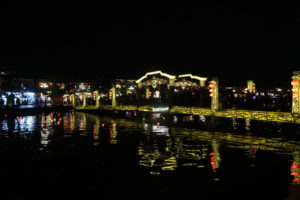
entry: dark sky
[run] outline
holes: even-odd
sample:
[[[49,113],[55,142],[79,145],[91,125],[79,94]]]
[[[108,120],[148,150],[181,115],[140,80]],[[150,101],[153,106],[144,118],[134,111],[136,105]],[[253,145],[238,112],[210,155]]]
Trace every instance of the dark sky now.
[[[246,84],[246,79],[253,79],[258,85],[288,86],[293,71],[300,70],[300,10],[294,7],[278,9],[255,9],[244,7],[240,8],[220,5],[188,8],[158,8],[143,7],[135,8],[106,6],[88,4],[68,5],[16,5],[2,6],[0,14],[1,21],[0,58],[0,66],[16,67],[20,72],[38,76],[48,74],[57,76],[75,74],[99,77],[128,78],[137,79],[148,71],[161,70],[170,74],[191,73],[202,76],[218,76],[224,85],[231,85]]]

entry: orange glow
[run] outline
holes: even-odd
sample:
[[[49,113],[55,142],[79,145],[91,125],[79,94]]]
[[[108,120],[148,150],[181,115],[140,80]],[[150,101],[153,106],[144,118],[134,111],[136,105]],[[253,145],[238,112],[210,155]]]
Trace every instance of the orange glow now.
[[[299,165],[297,164],[292,164],[291,167],[293,169],[299,169]]]
[[[209,85],[209,89],[210,97],[213,97],[215,92],[215,88],[214,90],[215,84],[214,83],[210,83]]]
[[[299,84],[299,81],[298,80],[294,80],[291,82],[291,86],[292,84],[294,86]]]
[[[291,175],[295,176],[299,176],[299,173],[294,171],[295,172],[291,172]]]
[[[208,155],[211,155],[211,162],[210,162],[213,170],[215,170],[217,168],[215,160],[215,157],[216,153],[214,152],[213,152]]]
[[[294,184],[298,184],[300,181],[300,179],[298,178],[294,178],[293,183]]]
[[[95,136],[97,132],[97,126],[96,122],[93,126],[93,135]]]

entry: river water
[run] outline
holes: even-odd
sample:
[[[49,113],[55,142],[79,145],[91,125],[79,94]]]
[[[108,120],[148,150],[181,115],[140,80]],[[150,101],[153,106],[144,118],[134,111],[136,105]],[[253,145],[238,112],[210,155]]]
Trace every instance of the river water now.
[[[300,183],[300,140],[299,129],[298,125],[231,119],[215,119],[202,116],[197,117],[189,116],[168,116],[161,113],[146,115],[127,112],[108,116],[83,113],[71,111],[65,113],[53,112],[46,114],[19,116],[10,116],[4,115],[0,120],[0,168],[1,194],[8,199],[71,199],[80,197],[85,199],[104,198],[130,197],[149,198],[174,198],[180,196],[187,199],[218,199],[222,198],[241,199],[299,199]]]

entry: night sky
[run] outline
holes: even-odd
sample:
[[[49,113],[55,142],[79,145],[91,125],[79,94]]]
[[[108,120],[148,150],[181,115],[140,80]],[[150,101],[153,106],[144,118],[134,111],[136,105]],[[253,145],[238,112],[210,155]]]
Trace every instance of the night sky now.
[[[192,73],[196,75],[209,77],[218,76],[223,85],[246,85],[246,79],[253,79],[258,88],[263,85],[272,86],[289,86],[290,78],[293,71],[300,70],[300,14],[299,9],[291,7],[287,9],[255,9],[243,7],[239,8],[221,5],[185,8],[118,7],[87,4],[69,5],[19,5],[15,4],[1,7],[0,16],[1,20],[0,59],[0,66],[15,68],[24,75],[37,76],[53,75],[51,76],[76,75],[84,76],[137,79],[149,71],[160,70],[171,74]]]

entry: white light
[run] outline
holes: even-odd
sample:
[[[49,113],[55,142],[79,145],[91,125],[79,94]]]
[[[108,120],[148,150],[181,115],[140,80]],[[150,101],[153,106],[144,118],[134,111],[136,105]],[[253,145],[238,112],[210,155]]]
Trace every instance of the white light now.
[[[196,79],[201,81],[205,81],[208,79],[205,77],[194,76],[191,74],[181,74],[183,75],[179,75],[178,78],[189,77],[192,79]]]
[[[163,73],[160,71],[156,71],[152,72],[146,73],[146,75],[145,75],[135,82],[137,83],[141,82],[143,79],[147,78],[148,75],[152,75],[159,74],[162,76],[164,76],[170,79],[175,79],[176,77],[177,76],[168,75],[170,74]]]
[[[84,83],[80,83],[79,86],[80,89],[82,90],[86,90],[86,85]]]
[[[28,96],[32,97],[36,94],[33,92],[24,92],[24,95],[28,95]]]
[[[162,112],[170,110],[169,109],[169,107],[160,107],[158,108],[153,108],[153,112]]]
[[[127,89],[132,90],[134,90],[134,88],[135,87],[131,86]]]
[[[40,87],[43,88],[48,88],[49,87],[47,83],[41,83]]]
[[[153,127],[152,132],[156,133],[158,135],[162,135],[169,136],[169,128],[165,126],[159,126],[153,125]]]
[[[160,96],[160,92],[159,91],[155,91],[154,95],[152,96],[155,98],[159,98]]]

